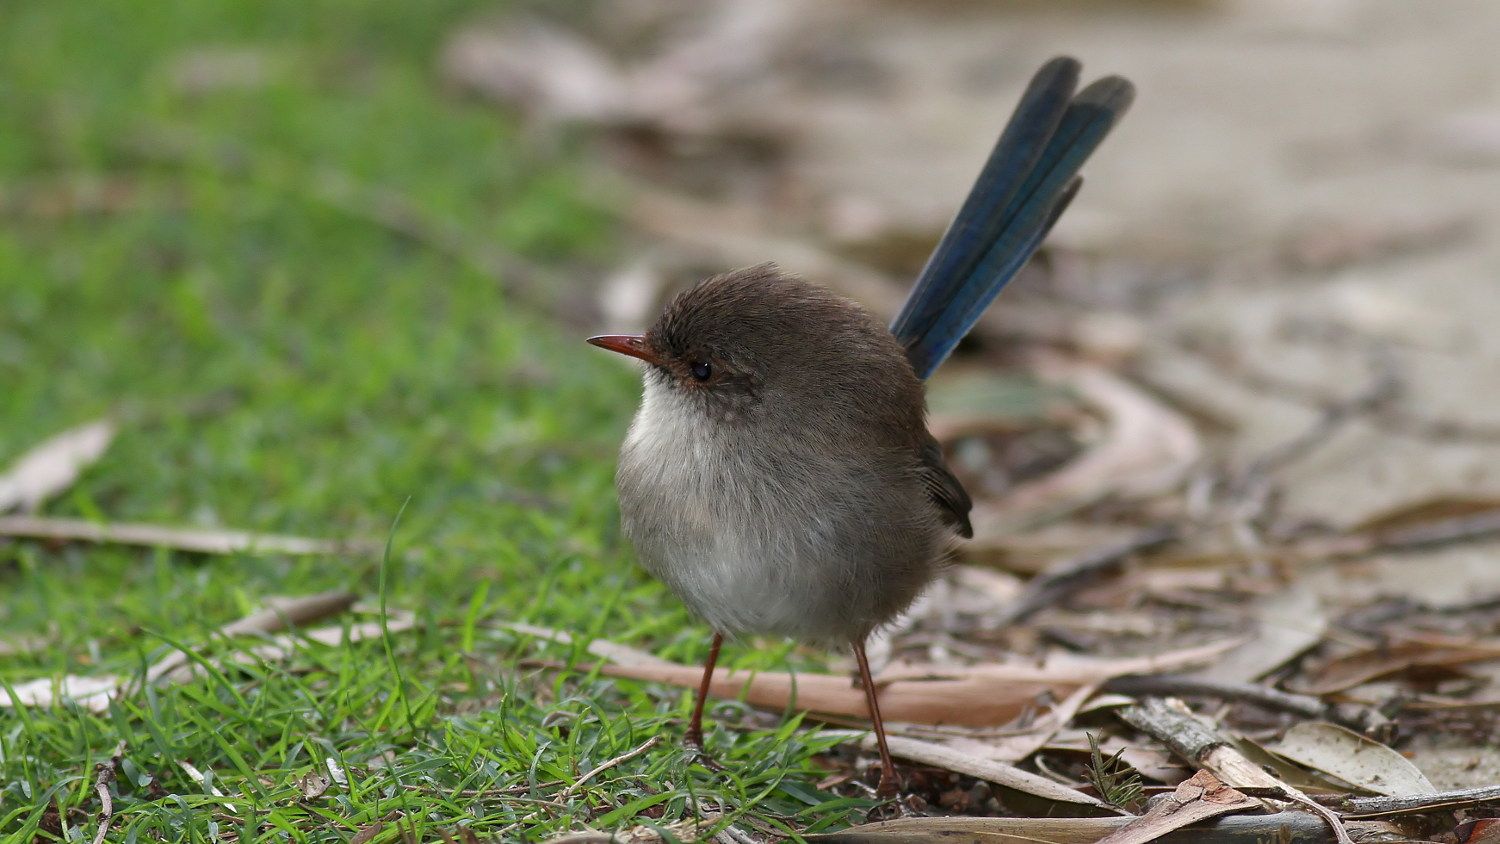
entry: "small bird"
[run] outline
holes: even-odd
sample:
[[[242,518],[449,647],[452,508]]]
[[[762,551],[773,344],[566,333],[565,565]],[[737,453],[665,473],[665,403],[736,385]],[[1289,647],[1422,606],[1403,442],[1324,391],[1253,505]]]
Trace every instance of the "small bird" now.
[[[1005,284],[1025,265],[1080,187],[1079,169],[1131,103],[1134,87],[1122,77],[1105,77],[1077,92],[1080,64],[1062,56],[1046,63],[1032,79],[963,205],[926,264],[900,313],[888,329],[856,303],[764,264],[711,277],[674,298],[646,334],[593,336],[588,343],[645,361],[643,398],[622,447],[616,477],[623,530],[644,567],[674,591],[714,632],[684,743],[702,755],[704,701],[724,636],[767,634],[853,648],[881,756],[880,796],[893,796],[899,790],[864,646],[867,635],[906,609],[937,572],[959,538],[972,538],[971,501],[926,425],[924,381],[943,362]]]

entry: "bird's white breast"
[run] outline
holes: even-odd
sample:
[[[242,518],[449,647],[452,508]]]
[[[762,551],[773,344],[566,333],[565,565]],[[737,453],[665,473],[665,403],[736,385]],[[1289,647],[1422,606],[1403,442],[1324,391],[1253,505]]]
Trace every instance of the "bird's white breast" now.
[[[902,566],[923,581],[943,541],[929,513],[880,511],[888,493],[888,480],[865,476],[861,463],[812,449],[792,431],[749,430],[716,424],[676,389],[648,377],[642,404],[623,445],[617,479],[624,529],[645,568],[664,582],[699,616],[715,629],[728,634],[766,633],[817,641],[846,641],[883,620],[892,596],[875,593],[882,583],[905,591],[906,585],[871,576],[879,566]]]

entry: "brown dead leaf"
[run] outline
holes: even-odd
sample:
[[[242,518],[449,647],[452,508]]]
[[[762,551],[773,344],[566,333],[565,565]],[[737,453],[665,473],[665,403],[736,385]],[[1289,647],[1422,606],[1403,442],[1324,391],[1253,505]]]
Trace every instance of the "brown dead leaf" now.
[[[441,64],[443,75],[458,86],[507,104],[517,105],[543,119],[557,121],[609,122],[623,119],[633,111],[630,88],[622,81],[622,69],[590,41],[557,25],[537,19],[512,20],[505,28],[461,30],[443,50]]]
[[[301,778],[297,783],[302,800],[307,801],[315,800],[323,796],[328,790],[331,784],[330,780],[314,772],[310,772]]]
[[[1037,774],[1030,773],[1007,763],[967,753],[950,746],[902,736],[888,736],[888,745],[892,756],[973,777],[1049,801],[1086,806],[1109,811],[1116,811],[1094,797]],[[839,733],[829,732],[824,735],[843,735],[859,741],[862,748],[872,752],[878,749],[875,737],[867,733]]]
[[[1238,643],[1235,639],[1148,657],[1100,660],[1058,655],[1044,663],[989,664],[973,666],[904,666],[884,671],[877,678],[882,714],[890,721],[971,726],[994,726],[1006,723],[1032,705],[1040,694],[1062,699],[1086,685],[1126,674],[1148,674],[1174,670],[1209,660]],[[869,718],[864,693],[842,675],[739,671],[716,668],[708,690],[711,696],[730,699],[742,696],[751,705],[780,710],[794,704],[801,709],[822,714]],[[610,676],[665,683],[685,688],[696,688],[702,676],[701,667],[670,663],[600,666],[601,672]]]
[[[42,442],[16,460],[0,477],[0,514],[13,510],[33,511],[42,503],[70,487],[84,468],[97,461],[108,447],[116,432],[115,423],[105,418],[60,433]]]
[[[1146,814],[1133,820],[1122,828],[1100,840],[1101,844],[1144,844],[1157,840],[1168,833],[1193,823],[1230,813],[1257,810],[1260,806],[1259,802],[1223,784],[1211,772],[1203,770],[1179,785],[1171,796],[1154,804]]]
[[[1349,533],[1382,533],[1410,529],[1449,519],[1473,516],[1500,510],[1500,499],[1489,497],[1439,496],[1415,502],[1410,502],[1372,515],[1350,529]]]
[[[1323,695],[1346,690],[1364,683],[1418,668],[1453,667],[1478,662],[1500,659],[1500,643],[1427,635],[1415,636],[1334,659],[1322,665],[1299,689],[1308,694]]]
[[[1410,215],[1402,218],[1322,220],[1297,220],[1292,223],[1293,234],[1287,238],[1282,249],[1282,259],[1292,270],[1328,273],[1350,266],[1447,246],[1473,235],[1475,220],[1465,214],[1434,218],[1429,215]],[[1393,303],[1387,308],[1370,286],[1366,285],[1364,296],[1373,302],[1366,308],[1351,308],[1350,319],[1363,327],[1373,327],[1368,323],[1393,324],[1402,319],[1410,319],[1413,309],[1410,302]]]
[[[1241,683],[1255,681],[1320,643],[1327,628],[1327,619],[1317,595],[1313,591],[1294,585],[1261,598],[1247,609],[1255,628],[1248,641],[1209,665],[1193,672],[1192,676],[1202,679]]]

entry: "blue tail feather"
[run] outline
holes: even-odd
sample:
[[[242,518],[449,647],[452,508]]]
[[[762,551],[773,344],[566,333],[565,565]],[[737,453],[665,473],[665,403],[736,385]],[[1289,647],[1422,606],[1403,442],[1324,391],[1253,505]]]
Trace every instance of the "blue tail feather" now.
[[[1109,77],[1096,81],[1074,96],[1079,67],[1076,61],[1062,57],[1046,64],[1034,77],[965,202],[932,255],[892,327],[919,377],[927,378],[950,353],[1008,281],[1025,265],[1080,187],[1078,171],[1130,104],[1134,89],[1126,79]]]

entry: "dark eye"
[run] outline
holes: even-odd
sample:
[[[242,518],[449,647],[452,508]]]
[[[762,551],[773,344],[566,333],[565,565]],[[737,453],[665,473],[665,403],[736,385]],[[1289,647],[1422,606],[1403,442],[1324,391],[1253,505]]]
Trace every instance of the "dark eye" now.
[[[694,378],[701,382],[706,381],[712,376],[712,368],[708,362],[697,362],[692,364],[690,371]]]

